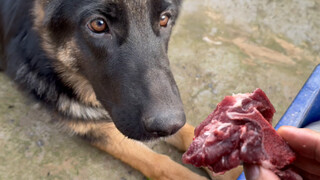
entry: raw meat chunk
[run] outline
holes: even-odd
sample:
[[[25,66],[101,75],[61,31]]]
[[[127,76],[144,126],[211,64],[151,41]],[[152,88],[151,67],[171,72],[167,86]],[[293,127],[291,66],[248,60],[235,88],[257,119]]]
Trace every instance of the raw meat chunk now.
[[[261,89],[257,89],[253,93],[241,94],[226,97],[223,101],[218,104],[214,112],[203,122],[195,129],[195,137],[187,152],[183,156],[183,162],[192,164],[197,167],[207,167],[211,170],[217,173],[222,173],[236,167],[244,162],[247,163],[260,165],[275,172],[279,176],[288,179],[295,179],[295,174],[292,170],[282,171],[283,167],[284,168],[295,160],[295,154],[286,143],[276,132],[271,123],[275,110],[273,106],[266,95]]]

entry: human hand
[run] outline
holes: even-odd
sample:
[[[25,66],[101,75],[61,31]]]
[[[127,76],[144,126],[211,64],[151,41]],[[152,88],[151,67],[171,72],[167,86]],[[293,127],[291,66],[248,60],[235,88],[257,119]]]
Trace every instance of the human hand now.
[[[303,179],[312,180],[320,180],[320,133],[307,129],[303,129],[287,126],[282,126],[278,131],[278,132],[295,152],[297,157],[297,158],[292,165],[293,170],[297,172]],[[273,180],[279,180],[279,177],[269,170],[259,166],[245,164],[244,169],[246,176],[247,180],[266,180],[264,179]]]

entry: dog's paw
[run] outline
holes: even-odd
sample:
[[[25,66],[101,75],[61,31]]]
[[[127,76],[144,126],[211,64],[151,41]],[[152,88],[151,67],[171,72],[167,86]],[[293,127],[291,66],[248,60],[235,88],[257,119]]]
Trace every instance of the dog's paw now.
[[[191,171],[187,168],[175,162],[168,157],[166,156],[164,156],[160,159],[159,160],[157,166],[154,167],[152,175],[151,174],[150,179],[155,180],[207,180],[207,178],[199,175]]]

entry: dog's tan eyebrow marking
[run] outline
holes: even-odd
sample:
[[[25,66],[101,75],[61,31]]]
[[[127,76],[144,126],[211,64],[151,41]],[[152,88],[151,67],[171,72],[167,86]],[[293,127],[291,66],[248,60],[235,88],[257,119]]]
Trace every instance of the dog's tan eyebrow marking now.
[[[82,18],[84,18],[93,14],[101,14],[111,18],[117,18],[118,15],[122,13],[123,9],[121,6],[115,3],[100,3],[98,4],[89,4],[85,6],[83,6],[79,12],[79,16]]]
[[[34,19],[34,25],[36,29],[40,27],[43,22],[45,17],[45,13],[43,8],[44,8],[40,1],[38,0],[36,0],[34,3],[34,9],[33,7],[32,12]]]

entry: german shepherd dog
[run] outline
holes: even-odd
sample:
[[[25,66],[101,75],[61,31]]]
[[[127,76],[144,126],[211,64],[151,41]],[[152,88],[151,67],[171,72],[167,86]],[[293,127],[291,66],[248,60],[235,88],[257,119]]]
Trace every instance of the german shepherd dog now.
[[[152,179],[181,179],[188,180],[205,179],[163,155],[157,154],[137,141],[145,141],[162,137],[171,136],[166,140],[181,150],[186,150],[192,140],[194,128],[186,123],[183,107],[178,89],[170,69],[167,53],[171,30],[178,16],[181,0],[0,0],[0,65],[2,70],[13,79],[26,91],[51,110],[58,118],[57,123],[86,139],[93,145],[130,165]]]
[[[179,91],[170,69],[167,53],[171,31],[177,19],[182,0],[0,0],[0,68],[30,95],[50,109],[56,118],[57,124],[89,141],[93,145],[130,165],[151,179],[193,180],[206,179],[173,161],[168,157],[154,152],[139,142],[165,137],[167,142],[185,152],[191,143],[193,137],[194,127],[187,124]]]

